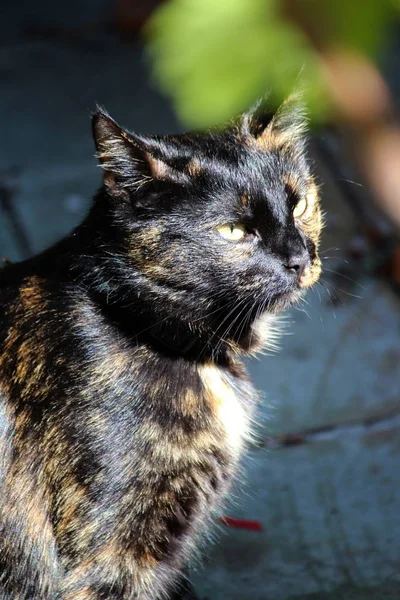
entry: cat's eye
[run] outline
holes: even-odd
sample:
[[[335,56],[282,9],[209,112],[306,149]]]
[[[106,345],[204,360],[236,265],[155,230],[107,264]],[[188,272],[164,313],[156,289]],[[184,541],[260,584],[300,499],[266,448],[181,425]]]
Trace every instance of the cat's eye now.
[[[293,210],[293,216],[296,220],[297,219],[303,216],[307,209],[308,205],[307,198],[303,198],[299,200],[299,201],[296,205]]]
[[[246,228],[243,224],[237,223],[235,224],[226,224],[218,227],[218,231],[223,238],[229,241],[240,241],[245,237],[247,232]]]

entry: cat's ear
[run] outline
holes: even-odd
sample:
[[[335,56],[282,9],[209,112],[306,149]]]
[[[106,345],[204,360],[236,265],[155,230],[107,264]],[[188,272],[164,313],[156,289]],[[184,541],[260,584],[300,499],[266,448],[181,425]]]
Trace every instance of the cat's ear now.
[[[275,112],[271,112],[270,106],[268,109],[268,99],[264,98],[256,103],[249,112],[242,115],[240,122],[241,133],[254,144],[255,144],[262,150],[272,150],[281,147],[293,145],[298,146],[304,144],[307,127],[307,122],[304,105],[301,98],[300,94],[293,94],[287,98]]]
[[[100,165],[105,170],[104,183],[108,190],[115,195],[123,195],[130,191],[137,190],[149,183],[159,180],[174,180],[174,171],[162,157],[162,153],[159,146],[149,138],[134,135],[121,128],[104,110],[97,110],[92,117],[93,135]]]

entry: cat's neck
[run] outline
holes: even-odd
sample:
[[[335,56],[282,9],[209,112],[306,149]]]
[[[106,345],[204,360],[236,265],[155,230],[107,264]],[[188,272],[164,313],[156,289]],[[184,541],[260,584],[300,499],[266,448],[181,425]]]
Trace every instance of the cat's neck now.
[[[79,226],[67,237],[35,257],[6,269],[1,278],[2,283],[6,281],[7,273],[16,282],[32,275],[39,276],[57,294],[67,292],[72,302],[78,299],[93,304],[107,323],[116,328],[116,334],[124,336],[135,344],[142,343],[152,348],[159,353],[170,356],[180,356],[192,361],[199,362],[210,360],[222,365],[231,364],[233,344],[227,340],[222,340],[211,328],[200,322],[187,322],[178,315],[166,304],[152,301],[151,297],[146,291],[146,284],[141,273],[132,268],[127,276],[126,266],[121,261],[121,252],[118,246],[118,239],[113,238],[112,228],[107,231],[106,205],[97,203],[83,223]]]
[[[213,333],[186,323],[177,318],[165,309],[165,314],[156,313],[151,305],[144,299],[130,296],[121,289],[119,293],[111,294],[104,287],[102,291],[97,278],[96,285],[86,289],[88,300],[94,304],[106,322],[116,328],[116,333],[131,341],[134,347],[144,344],[159,354],[170,357],[182,357],[193,362],[202,362],[210,360],[221,365],[227,365],[231,363],[231,354],[229,345],[215,342]]]
[[[210,359],[220,364],[228,364],[230,360],[230,346],[219,339],[200,322],[188,323],[183,319],[167,304],[153,299],[142,273],[131,264],[127,265],[124,261],[123,252],[119,245],[120,241],[115,235],[112,227],[107,228],[107,202],[96,202],[86,220],[67,238],[48,252],[48,256],[43,256],[47,265],[51,263],[61,265],[65,277],[87,297],[87,301],[94,303],[106,321],[114,326],[120,334],[132,340],[135,344],[143,343],[160,353],[170,356],[182,356],[189,360],[199,362]]]

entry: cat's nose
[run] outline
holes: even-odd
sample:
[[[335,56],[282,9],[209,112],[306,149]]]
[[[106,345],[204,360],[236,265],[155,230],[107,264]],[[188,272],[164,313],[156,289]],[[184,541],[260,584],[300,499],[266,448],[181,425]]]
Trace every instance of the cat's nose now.
[[[304,252],[304,253],[297,255],[292,256],[287,262],[288,263],[284,264],[285,268],[293,272],[296,276],[299,281],[306,271],[311,265],[310,258],[308,252]]]

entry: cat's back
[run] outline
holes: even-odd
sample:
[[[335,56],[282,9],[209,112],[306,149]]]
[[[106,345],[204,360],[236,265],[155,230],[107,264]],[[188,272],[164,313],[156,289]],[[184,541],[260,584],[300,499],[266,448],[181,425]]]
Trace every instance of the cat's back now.
[[[11,308],[15,303],[19,295],[20,287],[25,274],[25,269],[21,269],[20,264],[16,265],[7,262],[4,266],[0,267],[0,345],[3,340],[7,326],[10,321],[10,314]]]
[[[4,341],[4,337],[10,327],[17,327],[25,323],[25,317],[44,308],[41,304],[46,276],[39,276],[41,261],[36,258],[30,259],[14,264],[8,263],[0,269],[0,343]],[[0,344],[0,354],[2,349]]]
[[[34,374],[34,367],[40,365],[47,353],[48,341],[57,334],[57,324],[58,318],[56,283],[52,282],[50,278],[40,272],[40,261],[33,259],[12,265],[8,265],[0,271],[0,388],[5,396],[10,397],[10,385],[19,383],[19,393],[23,396],[24,388],[29,388],[33,375],[39,376],[38,368]]]

